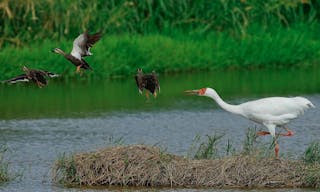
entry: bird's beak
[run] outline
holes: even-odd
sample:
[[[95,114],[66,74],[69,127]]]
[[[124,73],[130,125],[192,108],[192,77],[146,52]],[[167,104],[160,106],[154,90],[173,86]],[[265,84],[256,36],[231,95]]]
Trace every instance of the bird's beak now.
[[[188,95],[199,95],[200,90],[187,90],[185,91],[184,92]]]

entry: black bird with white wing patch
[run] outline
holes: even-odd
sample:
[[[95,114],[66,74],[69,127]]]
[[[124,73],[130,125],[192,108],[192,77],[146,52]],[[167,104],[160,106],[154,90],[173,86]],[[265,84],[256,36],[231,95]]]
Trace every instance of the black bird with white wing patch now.
[[[30,69],[25,66],[21,69],[26,73],[24,74],[22,74],[8,80],[4,81],[4,83],[9,83],[13,84],[19,82],[29,82],[31,81],[38,85],[40,88],[46,86],[48,83],[46,79],[46,77],[50,77],[51,78],[60,76],[58,75],[48,71],[34,69]]]

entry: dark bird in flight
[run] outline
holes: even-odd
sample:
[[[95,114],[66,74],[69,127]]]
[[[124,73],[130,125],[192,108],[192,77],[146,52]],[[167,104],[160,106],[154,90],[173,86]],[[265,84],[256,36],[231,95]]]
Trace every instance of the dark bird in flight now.
[[[92,70],[92,69],[89,65],[83,58],[86,56],[91,56],[92,54],[90,51],[90,49],[96,42],[100,40],[102,33],[101,31],[96,33],[92,35],[88,35],[87,31],[82,34],[79,35],[73,42],[73,48],[70,54],[66,53],[62,50],[60,48],[56,48],[51,51],[64,56],[64,57],[77,67],[76,72],[80,72],[80,69],[88,69]]]
[[[38,85],[41,88],[47,85],[48,83],[46,79],[46,77],[51,77],[49,78],[58,77],[59,75],[52,73],[48,71],[32,69],[30,69],[25,66],[22,69],[25,73],[26,74],[22,74],[8,80],[4,81],[4,83],[9,83],[13,84],[19,82],[29,82],[31,81]]]
[[[146,97],[149,98],[149,96],[148,92],[149,92],[154,95],[155,98],[157,95],[157,89],[160,94],[160,86],[157,75],[156,75],[155,71],[151,71],[153,72],[149,74],[144,74],[141,68],[137,69],[137,73],[135,77],[136,83],[139,90],[139,93],[142,94],[144,88],[145,90],[146,88]]]

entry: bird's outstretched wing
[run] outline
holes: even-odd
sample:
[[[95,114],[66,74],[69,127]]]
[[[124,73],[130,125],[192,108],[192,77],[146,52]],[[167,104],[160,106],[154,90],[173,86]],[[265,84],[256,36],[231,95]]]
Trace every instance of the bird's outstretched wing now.
[[[158,90],[160,94],[160,86],[158,78],[158,76],[155,72],[154,70],[151,74],[146,75],[147,81],[147,83],[148,81],[150,85],[154,87],[154,90]]]
[[[84,56],[88,56],[93,54],[90,52],[90,48],[98,41],[99,41],[102,35],[102,31],[100,31],[92,35],[90,35],[86,32],[83,34],[86,36],[86,40],[87,40],[85,44],[86,52],[87,50],[87,55]]]
[[[143,79],[141,75],[137,74],[138,75],[135,75],[136,84],[139,90],[139,92],[141,95],[144,87],[144,84]]]
[[[82,34],[79,35],[73,42],[73,48],[71,52],[71,56],[72,55],[78,59],[81,60],[82,57],[89,56],[93,54],[90,52],[90,48],[101,38],[102,34],[102,32],[101,31],[92,35],[88,35],[87,31]]]
[[[154,75],[154,79],[156,88],[160,94],[160,86],[159,82],[158,77],[155,73]]]
[[[145,88],[151,92],[151,93],[155,93],[156,90],[159,90],[159,83],[155,75],[153,74],[147,74],[143,76],[143,82],[145,82]]]
[[[19,75],[15,77],[8,80],[3,81],[3,83],[9,83],[13,84],[19,82],[28,82],[29,80],[25,74],[20,74],[22,75]]]

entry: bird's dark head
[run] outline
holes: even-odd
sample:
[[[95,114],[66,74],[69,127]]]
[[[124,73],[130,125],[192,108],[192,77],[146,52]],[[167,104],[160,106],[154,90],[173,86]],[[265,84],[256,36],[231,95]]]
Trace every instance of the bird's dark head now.
[[[26,72],[29,70],[26,66],[23,66],[22,69],[25,73]]]
[[[141,68],[138,68],[137,71],[138,74],[143,74],[143,72]]]
[[[64,55],[65,54],[64,51],[63,51],[59,48],[55,48],[50,51],[55,53]]]
[[[205,96],[207,89],[208,88],[200,88],[202,89],[194,90],[186,90],[185,93],[189,94],[187,95],[192,95]]]

